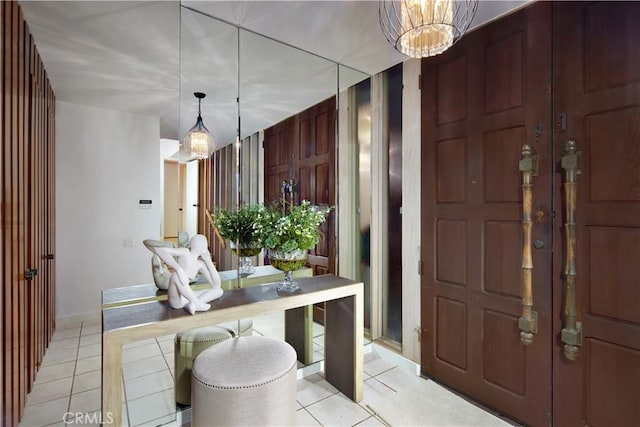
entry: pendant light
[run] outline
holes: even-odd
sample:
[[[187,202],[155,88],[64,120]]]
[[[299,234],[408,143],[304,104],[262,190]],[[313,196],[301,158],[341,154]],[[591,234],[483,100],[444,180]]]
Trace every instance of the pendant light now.
[[[458,41],[468,29],[477,10],[478,0],[379,0],[379,19],[382,30],[389,43],[393,45],[396,50],[412,58],[430,57],[442,53]]]
[[[201,115],[201,100],[207,95],[201,92],[195,92],[194,95],[198,100],[198,116],[195,125],[191,128],[183,139],[182,150],[184,154],[192,159],[205,159],[211,156],[215,148],[215,144],[210,132],[204,125]]]

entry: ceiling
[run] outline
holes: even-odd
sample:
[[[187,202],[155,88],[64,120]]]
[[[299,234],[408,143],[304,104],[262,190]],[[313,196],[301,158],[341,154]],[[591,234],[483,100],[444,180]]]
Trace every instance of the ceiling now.
[[[233,143],[237,132],[239,111],[241,132],[244,136],[269,126],[336,93],[337,86],[344,88],[407,59],[388,44],[378,25],[378,1],[251,1],[20,1],[24,15],[34,37],[58,101],[160,117],[162,138],[179,139],[195,122],[198,104],[192,92],[200,91],[208,94],[202,104],[202,117],[219,145]],[[472,29],[525,4],[528,0],[506,1],[480,0]]]

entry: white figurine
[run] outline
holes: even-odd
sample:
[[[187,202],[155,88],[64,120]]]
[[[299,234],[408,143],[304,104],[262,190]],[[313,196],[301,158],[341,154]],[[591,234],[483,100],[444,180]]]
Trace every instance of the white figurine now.
[[[166,241],[147,239],[143,241],[143,243],[147,249],[151,251],[153,255],[151,261],[152,271],[154,282],[159,289],[163,290],[167,290],[171,273],[160,259],[156,253],[155,248],[160,247],[169,247],[174,248],[175,244],[170,241]]]
[[[207,246],[207,238],[199,233],[189,240],[189,247],[149,247],[167,266],[173,270],[170,275],[167,292],[169,305],[173,308],[185,308],[191,315],[198,311],[207,311],[210,307],[209,302],[220,297],[223,293],[220,276],[212,262]],[[199,272],[212,287],[204,291],[194,292],[189,285],[190,280],[195,279]]]

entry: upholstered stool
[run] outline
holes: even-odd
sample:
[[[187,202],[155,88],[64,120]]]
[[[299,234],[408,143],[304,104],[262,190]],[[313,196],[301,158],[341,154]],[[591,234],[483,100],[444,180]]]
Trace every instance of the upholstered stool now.
[[[287,343],[278,339],[260,336],[234,338],[204,350],[194,361],[192,372],[192,400],[191,425],[195,427],[216,425],[239,426],[295,425],[297,364],[296,351]]]
[[[175,377],[174,386],[175,398],[176,402],[185,405],[191,405],[191,371],[194,359],[204,350],[213,345],[235,336],[250,336],[252,333],[252,319],[240,319],[240,330],[238,333],[238,321],[229,322],[213,326],[204,327],[181,332],[176,335],[174,345],[174,373]]]
[[[214,326],[210,326],[186,331],[176,334],[174,348],[174,383],[175,401],[186,406],[191,404],[191,372],[194,359],[205,349],[215,344],[226,340],[233,337],[232,332],[225,328]]]
[[[235,336],[251,336],[253,332],[252,325],[253,327],[253,323],[251,318],[246,319],[240,319],[239,323],[240,329],[238,332],[238,321],[233,321],[220,324],[216,325],[217,326],[226,329],[231,332]]]

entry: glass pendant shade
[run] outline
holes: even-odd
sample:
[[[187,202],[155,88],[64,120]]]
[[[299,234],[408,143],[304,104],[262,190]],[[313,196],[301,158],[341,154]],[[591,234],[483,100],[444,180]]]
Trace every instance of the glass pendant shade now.
[[[478,0],[380,0],[379,7],[379,17],[381,28],[387,39],[398,51],[410,57],[416,58],[433,56],[441,53],[449,48],[461,38],[469,27],[477,9]]]
[[[191,158],[198,159],[206,159],[212,155],[215,147],[213,139],[207,128],[205,127],[200,114],[199,114],[195,125],[187,133],[183,141],[183,149]]]
[[[203,93],[197,92],[193,94],[198,100],[198,116],[195,124],[187,133],[182,142],[182,150],[185,155],[192,159],[205,159],[209,157],[213,154],[215,148],[215,144],[211,134],[204,124],[201,115],[201,101],[206,95]]]

